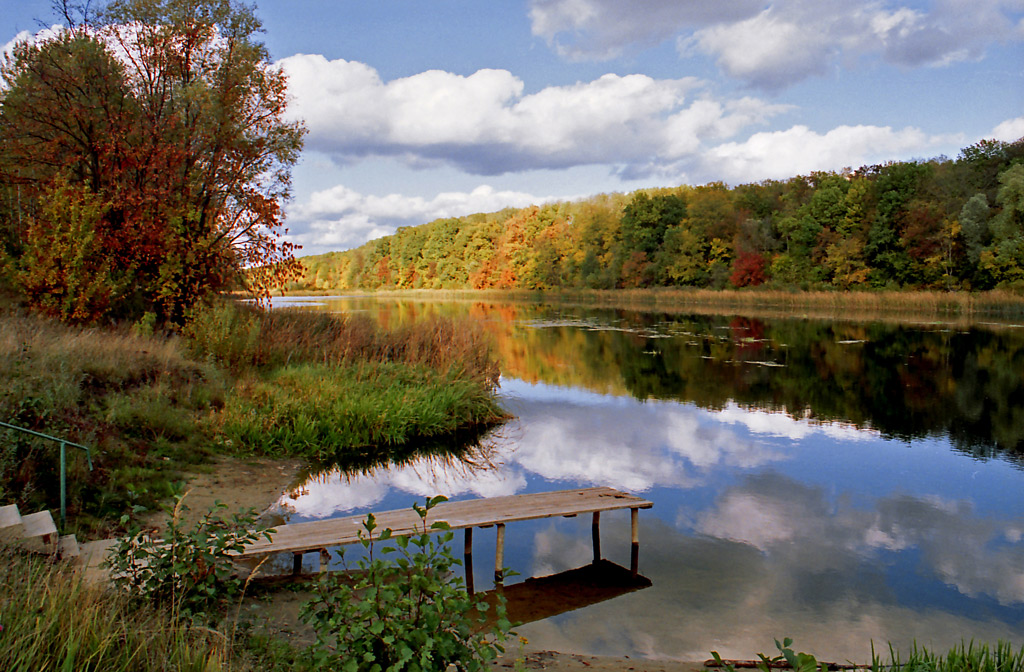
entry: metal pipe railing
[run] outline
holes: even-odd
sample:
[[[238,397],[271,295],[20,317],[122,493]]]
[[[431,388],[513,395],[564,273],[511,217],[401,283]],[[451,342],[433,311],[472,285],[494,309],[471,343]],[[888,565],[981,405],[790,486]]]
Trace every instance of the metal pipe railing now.
[[[60,443],[60,510],[61,530],[64,530],[66,523],[66,447],[70,446],[84,450],[88,461],[89,471],[93,470],[90,449],[86,446],[78,444],[56,437],[6,423],[0,421],[0,427],[10,429],[55,442]]]

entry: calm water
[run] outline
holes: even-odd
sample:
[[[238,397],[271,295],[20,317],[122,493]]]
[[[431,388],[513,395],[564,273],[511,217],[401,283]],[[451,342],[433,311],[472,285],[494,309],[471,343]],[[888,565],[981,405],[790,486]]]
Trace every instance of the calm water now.
[[[948,326],[749,319],[503,304],[317,299],[274,303],[278,306],[299,303],[339,312],[366,311],[388,324],[437,313],[473,315],[494,332],[502,356],[502,403],[517,418],[488,437],[472,463],[432,459],[362,474],[322,473],[282,500],[296,521],[408,506],[424,496],[483,497],[597,485],[611,486],[651,499],[655,508],[640,513],[640,569],[653,586],[521,627],[531,646],[570,652],[704,660],[713,648],[726,657],[750,658],[773,649],[773,637],[793,636],[797,647],[831,660],[867,660],[872,640],[883,651],[889,641],[906,650],[912,642],[942,649],[966,639],[1024,641],[1024,328],[1012,325]],[[591,560],[590,519],[584,517],[509,524],[505,563],[524,577],[552,574],[585,565]],[[602,516],[602,551],[610,561],[629,566],[629,515],[620,512]],[[493,529],[474,534],[476,586],[489,586],[494,548]]]

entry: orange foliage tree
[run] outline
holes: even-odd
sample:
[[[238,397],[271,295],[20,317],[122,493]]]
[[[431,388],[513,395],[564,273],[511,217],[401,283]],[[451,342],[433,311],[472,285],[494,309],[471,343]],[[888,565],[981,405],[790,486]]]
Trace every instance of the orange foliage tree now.
[[[290,170],[299,156],[304,129],[301,123],[285,121],[286,79],[269,61],[267,50],[252,37],[262,29],[251,8],[224,0],[112,0],[94,23],[84,19],[56,36],[35,44],[21,43],[0,70],[3,98],[0,104],[0,181],[17,187],[24,200],[2,225],[7,229],[7,252],[31,304],[68,320],[135,319],[149,311],[165,322],[180,325],[193,305],[212,292],[242,285],[261,298],[298,272],[292,245],[284,240],[281,205],[290,194]],[[88,284],[75,278],[71,262],[93,270]],[[18,236],[10,235],[15,215],[32,223]],[[93,294],[78,302],[72,295],[87,286]],[[56,193],[65,206],[44,207]],[[90,204],[86,217],[75,203]]]

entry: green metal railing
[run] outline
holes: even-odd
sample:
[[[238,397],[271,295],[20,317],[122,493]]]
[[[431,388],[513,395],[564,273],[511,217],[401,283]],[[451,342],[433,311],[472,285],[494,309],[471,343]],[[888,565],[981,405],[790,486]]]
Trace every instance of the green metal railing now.
[[[66,447],[69,446],[85,450],[88,462],[89,470],[92,471],[93,467],[90,449],[86,446],[78,444],[56,437],[20,427],[3,422],[0,422],[0,427],[17,431],[40,438],[56,442],[60,444],[60,512],[61,530],[64,530],[66,522]]]

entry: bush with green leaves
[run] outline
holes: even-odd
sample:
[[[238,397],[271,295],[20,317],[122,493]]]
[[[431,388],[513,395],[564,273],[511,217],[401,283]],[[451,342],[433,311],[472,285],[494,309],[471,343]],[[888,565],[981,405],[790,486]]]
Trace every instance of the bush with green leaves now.
[[[369,513],[359,536],[367,554],[359,560],[354,579],[328,574],[321,578],[316,595],[303,606],[300,617],[316,631],[317,639],[310,651],[317,667],[348,672],[379,671],[423,672],[446,669],[452,664],[461,670],[474,671],[487,669],[488,662],[504,651],[501,644],[508,636],[511,626],[505,615],[504,602],[500,597],[491,614],[488,602],[467,594],[462,577],[452,576],[452,568],[462,564],[452,556],[448,543],[454,538],[447,523],[439,520],[428,525],[429,510],[447,499],[442,496],[427,499],[424,506],[413,505],[422,525],[417,534],[393,537],[390,528],[377,533],[375,517]],[[393,540],[394,545],[381,548],[379,553],[393,555],[388,561],[375,556],[378,543]]]
[[[193,525],[182,520],[188,508],[183,501],[185,496],[179,492],[162,538],[153,537],[134,523],[111,550],[105,562],[114,584],[154,605],[167,608],[186,617],[198,619],[212,616],[217,605],[224,600],[240,593],[244,586],[244,580],[237,576],[231,557],[261,537],[269,538],[274,530],[258,523],[253,509],[225,516],[226,505],[218,502]],[[127,514],[121,521],[122,525],[129,523]]]

